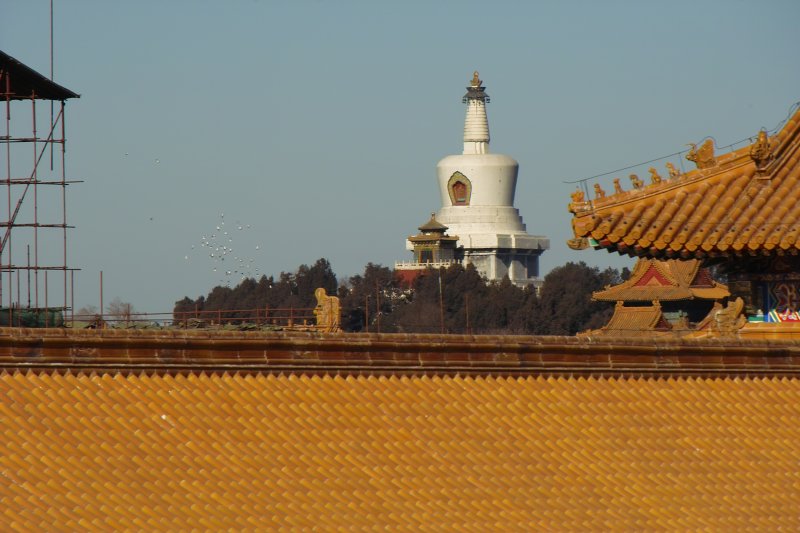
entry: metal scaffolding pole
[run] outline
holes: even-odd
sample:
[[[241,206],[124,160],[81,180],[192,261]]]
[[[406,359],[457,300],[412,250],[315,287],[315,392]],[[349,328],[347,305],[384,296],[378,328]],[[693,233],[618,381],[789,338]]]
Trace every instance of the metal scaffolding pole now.
[[[62,318],[74,303],[74,279],[67,275],[75,270],[68,266],[68,228],[66,187],[77,181],[67,179],[65,147],[66,134],[65,115],[65,101],[79,96],[52,81],[53,66],[51,61],[49,80],[12,57],[0,51],[0,89],[6,105],[1,108],[5,115],[5,135],[0,135],[0,144],[5,144],[5,150],[0,151],[0,157],[5,157],[6,216],[0,217],[0,325],[23,325],[23,317],[44,328],[64,323],[54,319],[50,312],[61,312]],[[30,129],[11,124],[12,114],[27,103],[30,107]],[[48,120],[38,110],[38,100],[51,101],[50,125],[39,122]],[[18,265],[12,251],[20,246],[29,250],[26,262]],[[62,271],[55,285],[47,274],[49,270]],[[49,148],[51,165],[40,165]],[[55,158],[53,152],[57,144],[61,144],[61,158]],[[31,166],[27,168],[26,144],[32,154]],[[23,292],[28,294],[27,302],[22,301]],[[21,287],[23,279],[27,285],[26,292]],[[55,113],[55,101],[61,102]],[[54,294],[61,290],[61,295],[53,298]],[[57,307],[49,308],[53,301]],[[48,134],[42,135],[43,128]]]

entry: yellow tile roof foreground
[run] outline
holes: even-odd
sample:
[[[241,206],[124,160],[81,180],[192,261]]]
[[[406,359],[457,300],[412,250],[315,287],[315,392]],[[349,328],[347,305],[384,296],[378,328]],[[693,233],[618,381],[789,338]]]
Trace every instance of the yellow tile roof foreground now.
[[[420,531],[633,530],[799,530],[800,522],[800,380],[788,378],[692,378],[686,379],[527,377],[412,377],[191,374],[181,375],[2,373],[0,377],[0,428],[0,524],[3,530],[109,530],[270,529],[274,528]]]

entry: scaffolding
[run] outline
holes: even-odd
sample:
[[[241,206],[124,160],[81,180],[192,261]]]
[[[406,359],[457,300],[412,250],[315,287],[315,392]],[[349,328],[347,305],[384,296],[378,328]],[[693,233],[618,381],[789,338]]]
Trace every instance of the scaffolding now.
[[[0,326],[30,326],[49,327],[61,325],[67,312],[73,308],[74,269],[68,267],[67,256],[68,229],[66,191],[68,185],[79,182],[66,180],[66,140],[65,107],[66,100],[80,96],[61,86],[0,50],[0,93],[4,100],[0,114],[4,119],[4,131],[0,132],[0,162],[5,163],[0,171],[5,175],[0,184],[6,198],[0,197],[0,213],[4,213],[0,218]]]

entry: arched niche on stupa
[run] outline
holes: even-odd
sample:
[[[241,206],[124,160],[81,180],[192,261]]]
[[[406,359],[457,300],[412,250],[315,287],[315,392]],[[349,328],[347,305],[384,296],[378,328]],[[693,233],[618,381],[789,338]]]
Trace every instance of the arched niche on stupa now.
[[[464,175],[460,172],[457,171],[452,174],[448,181],[447,187],[452,206],[466,206],[470,204],[470,200],[472,189],[471,181]]]

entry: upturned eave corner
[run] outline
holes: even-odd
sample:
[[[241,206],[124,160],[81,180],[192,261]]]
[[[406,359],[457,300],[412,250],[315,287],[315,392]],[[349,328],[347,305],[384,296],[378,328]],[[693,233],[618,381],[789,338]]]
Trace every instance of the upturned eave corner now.
[[[683,172],[669,162],[663,170],[650,167],[648,180],[631,173],[629,186],[614,177],[612,188],[600,183],[578,185],[567,208],[572,215],[574,239],[594,237],[599,247],[625,254],[661,258],[702,259],[710,255],[734,257],[756,254],[770,254],[797,248],[796,237],[790,226],[800,210],[783,199],[800,196],[800,184],[796,154],[800,143],[799,111],[796,107],[781,129],[773,134],[763,130],[753,136],[748,144],[727,153],[717,154],[711,137],[691,145],[686,157],[696,168]],[[780,217],[780,222],[765,219]]]

